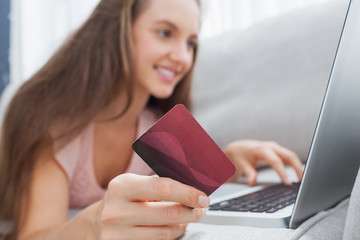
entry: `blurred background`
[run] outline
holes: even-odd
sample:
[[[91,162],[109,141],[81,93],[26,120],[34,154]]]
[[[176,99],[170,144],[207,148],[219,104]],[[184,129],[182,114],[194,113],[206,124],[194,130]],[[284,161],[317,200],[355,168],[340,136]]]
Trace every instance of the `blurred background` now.
[[[10,1],[6,0],[2,0],[1,2],[0,0],[0,96],[5,86],[8,84],[9,80],[9,51],[10,43],[9,45],[10,39],[10,23],[9,19],[10,5]]]
[[[0,75],[1,79],[0,94],[9,81],[20,83],[29,78],[49,57],[64,40],[68,34],[78,27],[90,13],[100,0],[1,0],[0,5]],[[296,8],[300,8],[328,0],[203,0],[202,13],[203,11],[202,27],[200,35],[200,39],[210,38],[228,31],[247,28],[255,23]]]

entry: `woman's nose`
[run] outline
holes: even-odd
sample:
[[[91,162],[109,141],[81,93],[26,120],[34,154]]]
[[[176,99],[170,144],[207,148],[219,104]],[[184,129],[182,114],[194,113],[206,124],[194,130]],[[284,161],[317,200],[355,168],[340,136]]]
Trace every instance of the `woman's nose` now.
[[[190,48],[189,48],[187,44],[182,43],[180,44],[176,44],[178,45],[174,46],[170,54],[170,57],[172,61],[183,64],[187,66],[191,65],[192,64],[193,56],[193,50]]]

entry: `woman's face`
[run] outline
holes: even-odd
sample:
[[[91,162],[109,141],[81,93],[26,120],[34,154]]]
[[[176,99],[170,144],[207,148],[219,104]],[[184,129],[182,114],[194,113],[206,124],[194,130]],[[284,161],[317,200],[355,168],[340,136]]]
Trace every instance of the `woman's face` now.
[[[136,86],[148,94],[161,99],[170,97],[175,87],[184,76],[191,68],[193,64],[194,50],[197,44],[198,33],[200,25],[200,14],[199,7],[195,0],[150,0],[149,4],[134,22],[133,27],[134,50],[135,58]]]

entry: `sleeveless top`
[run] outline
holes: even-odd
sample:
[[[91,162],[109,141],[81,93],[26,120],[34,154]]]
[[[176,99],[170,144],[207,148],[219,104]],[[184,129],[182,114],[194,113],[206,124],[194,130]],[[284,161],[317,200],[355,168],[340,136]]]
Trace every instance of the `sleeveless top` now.
[[[56,159],[65,172],[69,180],[70,202],[70,207],[85,207],[102,199],[105,195],[106,189],[102,188],[97,181],[94,170],[93,155],[94,128],[95,124],[92,122],[83,132],[54,155]],[[132,157],[126,172],[142,175],[151,175],[155,173],[152,170],[137,154],[133,152]],[[138,121],[137,136],[139,136],[154,124],[158,118],[154,112],[147,109],[141,113]]]

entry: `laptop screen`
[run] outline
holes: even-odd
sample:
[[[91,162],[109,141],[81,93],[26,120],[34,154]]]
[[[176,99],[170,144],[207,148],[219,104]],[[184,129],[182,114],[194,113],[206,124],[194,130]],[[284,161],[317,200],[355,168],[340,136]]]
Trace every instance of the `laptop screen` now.
[[[327,89],[308,158],[304,174],[303,181],[300,187],[298,199],[295,205],[293,217],[290,223],[290,227],[294,228],[300,224],[305,219],[321,210],[329,208],[348,196],[349,196],[360,164],[360,93],[360,68],[358,65],[360,62],[360,49],[358,44],[360,41],[360,0],[352,0],[350,3],[330,77]]]

